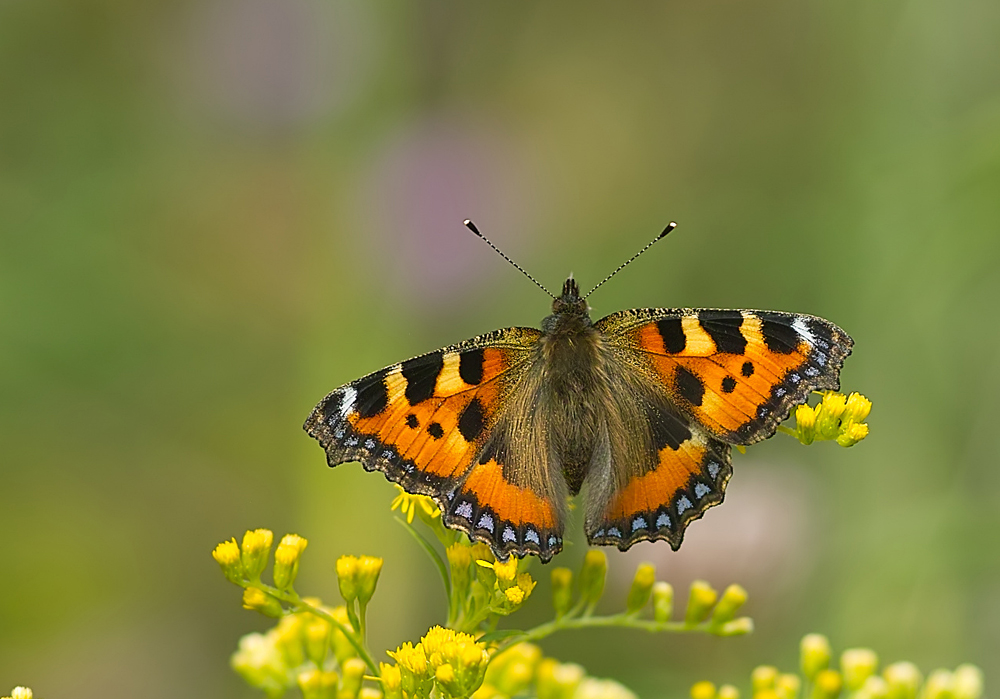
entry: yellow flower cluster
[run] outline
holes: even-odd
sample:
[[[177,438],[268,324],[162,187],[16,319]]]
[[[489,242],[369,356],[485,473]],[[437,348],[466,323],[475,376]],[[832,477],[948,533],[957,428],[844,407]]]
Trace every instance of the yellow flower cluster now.
[[[498,654],[489,665],[482,685],[473,695],[473,699],[507,699],[517,696],[535,696],[547,699],[636,699],[632,692],[616,682],[588,677],[581,666],[570,663],[561,663],[551,658],[543,658],[541,650],[533,644],[520,643]]]
[[[298,686],[306,699],[356,698],[362,696],[362,680],[367,667],[345,635],[326,619],[312,614],[300,613],[282,617],[276,626],[265,633],[250,633],[240,640],[238,649],[231,658],[231,665],[249,684],[262,690],[270,696],[279,696],[292,687]],[[331,615],[347,629],[351,627],[344,607],[325,608],[318,599],[308,599],[307,602]]]
[[[981,699],[983,692],[983,679],[981,669],[966,663],[953,671],[941,669],[932,672],[925,682],[916,666],[908,662],[898,662],[888,666],[878,675],[879,660],[875,652],[865,648],[848,649],[840,655],[839,670],[831,667],[832,653],[829,641],[821,634],[809,634],[802,639],[800,646],[800,676],[792,673],[782,673],[774,666],[758,666],[751,674],[752,699],[798,699],[804,685],[812,688],[807,694],[812,699],[837,699],[846,693],[851,699],[963,699]],[[739,691],[731,685],[725,685],[717,690],[711,682],[699,682],[691,688],[691,699],[739,699]]]
[[[273,532],[267,529],[247,530],[240,545],[234,538],[218,544],[212,553],[227,579],[237,584],[259,583],[261,575],[267,566],[273,541]],[[273,575],[275,586],[282,590],[290,589],[297,575],[300,556],[308,544],[307,540],[295,534],[286,534],[279,543],[275,556]],[[259,608],[249,606],[245,598],[245,605],[249,608]],[[255,597],[256,602],[263,602]]]
[[[396,661],[396,666],[381,664],[381,679],[386,699],[428,699],[432,692],[447,699],[467,698],[481,686],[490,657],[485,645],[477,642],[472,635],[435,626],[415,645],[406,642],[395,651],[387,654]]]
[[[869,434],[869,427],[864,421],[870,412],[873,403],[860,393],[852,393],[848,396],[832,391],[822,393],[822,398],[815,408],[806,404],[798,405],[795,412],[796,426],[794,430],[785,430],[807,445],[816,440],[834,440],[842,446],[849,447],[864,439]]]
[[[505,561],[497,561],[489,546],[482,543],[470,544],[459,540],[446,548],[446,556],[450,571],[451,597],[449,626],[472,630],[492,615],[507,616],[525,603],[537,584],[527,572],[522,572],[529,562],[512,556]]]

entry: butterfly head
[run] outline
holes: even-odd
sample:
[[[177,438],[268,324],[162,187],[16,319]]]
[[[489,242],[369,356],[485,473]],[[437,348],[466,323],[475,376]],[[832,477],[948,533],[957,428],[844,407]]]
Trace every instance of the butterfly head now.
[[[562,294],[554,299],[552,309],[552,314],[543,321],[542,329],[547,332],[578,332],[592,324],[589,315],[587,302],[581,296],[577,282],[570,276],[563,285]]]

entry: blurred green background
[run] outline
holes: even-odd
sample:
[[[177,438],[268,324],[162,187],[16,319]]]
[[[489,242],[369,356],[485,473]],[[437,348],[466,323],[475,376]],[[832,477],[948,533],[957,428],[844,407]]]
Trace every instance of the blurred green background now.
[[[843,372],[843,386],[873,398],[872,437],[851,450],[779,437],[736,457],[726,504],[693,525],[681,552],[648,543],[612,557],[608,608],[619,608],[636,562],[650,559],[678,587],[697,577],[747,586],[758,631],[742,639],[654,637],[595,631],[546,640],[545,651],[623,681],[646,697],[682,696],[695,679],[744,682],[750,667],[765,660],[793,668],[800,634],[825,631],[837,648],[870,644],[888,661],[911,658],[926,670],[970,660],[986,669],[988,686],[1000,670],[1000,483],[996,396],[1000,390],[1000,3],[931,0],[485,3],[300,0],[128,1],[0,0],[0,693],[21,682],[43,697],[252,697],[227,664],[239,636],[269,623],[240,608],[238,589],[224,581],[209,553],[217,542],[258,525],[309,537],[298,588],[337,601],[333,562],[343,552],[386,556],[382,583],[370,613],[375,649],[417,639],[444,609],[434,570],[387,511],[393,487],[354,463],[331,471],[299,425],[324,393],[373,369],[497,327],[538,324],[549,300],[460,225],[466,216],[551,289],[572,272],[587,288],[675,219],[681,228],[591,298],[594,317],[635,305],[753,307],[810,312],[840,323],[858,342]],[[561,564],[577,563],[585,549],[576,522]],[[524,616],[541,619],[549,612],[544,582]]]

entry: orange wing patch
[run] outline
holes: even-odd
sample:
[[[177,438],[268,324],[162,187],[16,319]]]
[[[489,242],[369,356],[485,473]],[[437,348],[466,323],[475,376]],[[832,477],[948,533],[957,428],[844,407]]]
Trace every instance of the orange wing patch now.
[[[667,540],[675,551],[680,547],[686,527],[692,521],[701,517],[706,509],[722,502],[725,488],[731,474],[729,447],[697,431],[690,438],[678,446],[665,446],[659,449],[655,466],[641,475],[634,476],[613,498],[601,521],[591,527],[587,537],[591,544],[615,545],[623,551],[642,540]]]
[[[505,477],[503,467],[494,456],[474,466],[457,492],[451,499],[445,515],[446,524],[463,529],[474,538],[490,544],[496,552],[529,552],[537,553],[544,562],[561,549],[561,527],[552,501],[536,494],[533,490],[516,485]]]
[[[645,361],[675,403],[719,439],[734,444],[750,444],[772,435],[792,406],[804,401],[811,390],[839,388],[839,370],[853,343],[841,329],[827,321],[810,316],[772,312],[708,310],[680,311],[648,309],[615,314],[597,323],[620,351],[639,350]]]

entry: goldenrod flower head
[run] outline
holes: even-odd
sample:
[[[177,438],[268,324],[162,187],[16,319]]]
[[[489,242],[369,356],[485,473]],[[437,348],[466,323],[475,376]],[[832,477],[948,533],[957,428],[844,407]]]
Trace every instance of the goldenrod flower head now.
[[[350,555],[342,555],[336,562],[336,570],[338,577],[339,590],[346,603],[351,604],[359,596],[358,583],[359,561],[357,557]]]
[[[243,608],[257,611],[266,616],[277,618],[283,616],[283,608],[278,600],[258,588],[250,586],[244,589],[243,600]]]
[[[359,658],[352,658],[347,661],[342,668],[343,676],[341,680],[341,686],[337,696],[353,699],[359,695],[367,666],[364,661]]]
[[[585,676],[585,671],[581,666],[571,663],[560,663],[550,658],[546,658],[538,666],[536,676],[536,689],[538,699],[570,699],[574,697],[577,690]]]
[[[592,608],[600,599],[603,594],[607,570],[607,556],[603,551],[591,548],[586,552],[580,574],[580,588],[581,598],[587,602],[588,607]]]
[[[504,591],[504,594],[508,601],[513,605],[520,605],[524,600],[525,596],[522,590],[517,587],[511,587]]]
[[[402,699],[402,680],[400,670],[398,666],[385,663],[380,663],[379,679],[386,699]]]
[[[412,524],[415,515],[420,514],[423,519],[429,520],[440,517],[441,511],[430,497],[408,493],[397,484],[396,486],[399,492],[391,504],[391,510],[399,509],[406,518],[407,524]]]
[[[813,699],[834,699],[838,697],[843,687],[843,681],[839,671],[828,668],[820,671],[814,679],[813,694]]]
[[[360,604],[365,605],[370,601],[374,593],[383,565],[383,558],[367,556],[362,556],[358,558],[356,581],[357,579],[357,593]]]
[[[763,665],[755,667],[751,674],[751,684],[754,695],[762,691],[774,689],[780,673],[776,667],[767,665]]]
[[[626,612],[635,614],[641,611],[647,604],[651,596],[653,586],[655,582],[655,565],[648,563],[643,563],[638,566],[630,589],[626,601]]]
[[[230,658],[231,667],[251,686],[261,689],[272,696],[281,695],[288,687],[288,672],[289,668],[275,642],[276,638],[271,634],[252,633],[241,637],[238,648]]]
[[[435,677],[438,682],[449,684],[455,682],[455,672],[453,667],[446,663],[437,667],[435,671]]]
[[[495,561],[491,562],[483,560],[477,560],[477,564],[482,567],[493,569],[497,582],[503,589],[513,584],[517,576],[518,560],[515,556],[509,556],[506,561]]]
[[[802,638],[800,645],[800,666],[803,674],[809,681],[814,681],[819,672],[828,668],[831,660],[831,649],[828,639],[820,634],[808,634]]]
[[[213,558],[218,562],[226,578],[232,582],[239,582],[243,580],[244,574],[241,562],[240,549],[234,537],[231,540],[223,542],[217,545],[212,553]]]
[[[586,676],[580,684],[574,694],[574,699],[638,699],[636,695],[628,689],[619,683],[612,680],[598,679]]]
[[[556,567],[551,572],[551,578],[553,599],[553,603],[556,619],[564,616],[570,609],[572,605],[572,585],[573,573],[569,568],[563,567]]]
[[[853,392],[847,397],[845,413],[843,417],[845,421],[860,423],[864,421],[870,413],[872,406],[872,402],[860,393]]]
[[[748,600],[748,594],[744,588],[737,584],[732,584],[727,587],[715,608],[712,617],[712,621],[713,625],[721,625],[734,619],[736,614],[739,610]]]
[[[779,699],[797,699],[801,688],[801,680],[796,674],[780,674],[774,684],[774,690]]]
[[[837,437],[836,440],[839,445],[845,447],[850,447],[863,440],[869,434],[869,426],[864,423],[851,423],[845,427]]]
[[[685,622],[691,626],[705,620],[718,600],[718,593],[706,581],[696,580],[690,586],[688,603],[685,615]]]
[[[955,669],[954,675],[953,692],[955,699],[980,699],[983,692],[983,673],[977,666],[969,664],[964,664]]]
[[[518,573],[516,584],[523,594],[526,599],[529,596],[537,584],[531,577],[528,572]]]
[[[657,581],[653,586],[652,592],[653,602],[653,610],[654,620],[661,623],[669,621],[670,617],[672,616],[674,591],[672,586],[668,583],[663,581]]]
[[[246,531],[241,544],[241,556],[243,568],[246,575],[250,580],[257,580],[266,567],[273,540],[273,534],[270,530],[261,528],[251,531]]]
[[[846,409],[847,397],[842,394],[832,391],[823,392],[823,397],[817,409],[816,431],[819,438],[828,440],[836,437],[839,431],[843,415]]]
[[[880,676],[874,675],[867,678],[860,688],[854,695],[854,699],[887,699],[889,694],[889,688],[888,683]]]
[[[536,668],[543,657],[539,647],[529,643],[518,643],[493,657],[488,666],[485,677],[483,687],[490,686],[496,692],[505,696],[516,696],[525,692],[535,677]],[[481,696],[477,691],[476,697]]]
[[[700,681],[691,686],[690,693],[691,699],[715,699],[716,695],[716,687],[711,681]]]
[[[730,684],[725,684],[720,687],[717,694],[718,699],[740,699],[740,694],[738,688]]]
[[[31,689],[23,686],[13,687],[12,693],[11,691],[10,699],[33,699],[33,693]]]
[[[482,683],[489,657],[485,645],[478,643],[472,635],[437,626],[431,628],[416,647],[423,655],[431,674],[450,696],[470,696]]]
[[[876,673],[878,668],[878,657],[873,650],[865,648],[847,649],[841,654],[841,668],[846,688],[852,692],[859,690],[868,678]]]
[[[386,653],[395,660],[400,668],[415,675],[423,675],[427,670],[428,665],[423,646],[419,643],[414,647],[411,642],[407,642],[398,647],[396,651]]]
[[[273,572],[274,585],[282,590],[287,589],[292,585],[297,576],[300,556],[308,544],[306,539],[294,534],[286,534],[282,539],[275,552],[275,560]]]
[[[922,676],[918,668],[910,662],[897,662],[886,667],[883,672],[883,677],[888,685],[888,695],[890,699],[914,699],[922,681]]]
[[[795,411],[796,427],[796,432],[795,436],[804,444],[811,444],[815,439],[817,412],[808,403],[804,403],[797,406]]]

